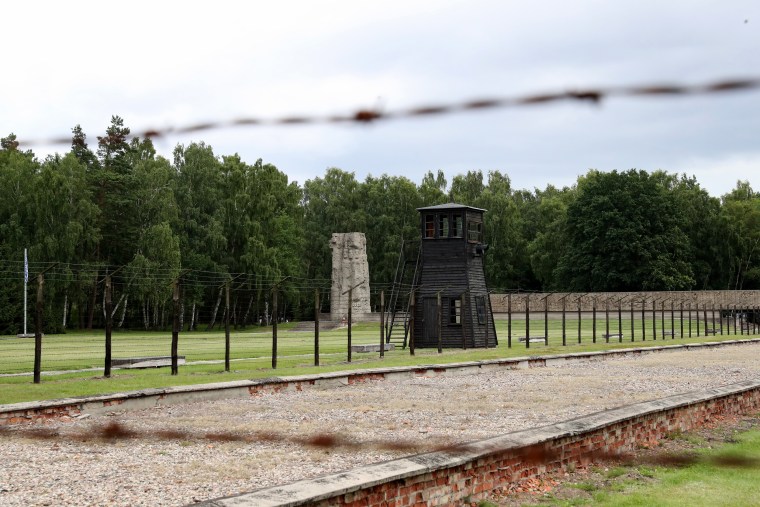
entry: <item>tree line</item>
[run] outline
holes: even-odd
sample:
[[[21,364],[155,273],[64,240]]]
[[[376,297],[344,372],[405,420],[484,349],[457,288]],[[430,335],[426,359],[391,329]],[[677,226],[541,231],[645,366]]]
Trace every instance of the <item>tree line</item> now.
[[[300,185],[270,163],[246,163],[237,155],[218,155],[203,141],[174,147],[172,160],[157,155],[151,140],[132,137],[122,118],[114,116],[93,150],[80,126],[73,127],[70,150],[39,160],[31,150],[21,150],[13,133],[0,140],[0,260],[21,260],[26,247],[32,262],[56,262],[62,274],[46,287],[53,331],[62,327],[90,328],[102,325],[102,278],[110,268],[129,274],[131,282],[120,290],[132,301],[126,322],[147,323],[146,316],[166,305],[172,291],[165,281],[180,276],[189,281],[183,297],[186,304],[210,310],[221,296],[217,288],[202,284],[202,273],[245,274],[249,290],[258,291],[256,306],[265,305],[272,284],[283,279],[282,294],[291,318],[309,318],[313,313],[313,299],[306,286],[329,286],[331,268],[330,235],[336,232],[365,232],[371,284],[388,286],[394,278],[402,240],[413,242],[419,238],[419,207],[452,201],[485,209],[488,285],[496,290],[607,291],[721,289],[760,289],[760,194],[743,181],[722,198],[711,197],[692,176],[632,169],[608,172],[590,170],[568,188],[513,189],[508,175],[498,171],[471,171],[448,178],[442,171],[429,171],[418,184],[402,176],[368,176],[361,182],[350,172],[334,167]],[[0,333],[18,333],[21,319],[20,273],[7,276],[0,290]],[[63,308],[70,321],[57,317]]]

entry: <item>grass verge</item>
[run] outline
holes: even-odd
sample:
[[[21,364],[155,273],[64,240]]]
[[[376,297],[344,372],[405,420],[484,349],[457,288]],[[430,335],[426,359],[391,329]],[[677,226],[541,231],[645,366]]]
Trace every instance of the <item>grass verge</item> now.
[[[638,347],[645,347],[753,338],[751,334],[650,340],[633,342],[598,339],[594,344],[591,323],[585,323],[582,344],[567,337],[563,346],[560,321],[551,320],[549,328],[550,344],[532,343],[528,349],[516,339],[525,329],[524,322],[512,321],[512,348],[507,347],[507,321],[497,321],[499,343],[497,347],[486,349],[448,349],[439,355],[435,349],[417,349],[415,356],[410,356],[408,349],[389,351],[382,360],[377,353],[353,353],[351,362],[347,361],[347,334],[345,329],[320,333],[320,366],[314,366],[314,337],[312,333],[296,332],[286,327],[279,332],[277,369],[272,369],[271,330],[256,328],[256,331],[235,332],[232,337],[231,372],[225,372],[223,363],[183,365],[178,376],[171,376],[169,368],[113,370],[110,378],[102,377],[103,338],[100,333],[75,333],[45,337],[43,347],[43,371],[82,369],[94,370],[43,375],[41,384],[33,384],[31,376],[0,376],[0,404],[112,393],[141,389],[270,377],[300,375],[365,368],[441,364],[534,355],[548,355]],[[165,333],[122,332],[114,335],[113,357],[168,355],[170,337]],[[224,336],[221,332],[181,333],[179,352],[188,362],[221,360],[224,356]],[[0,373],[29,372],[33,358],[33,339],[0,338]],[[379,343],[378,324],[357,324],[352,331],[352,344]]]
[[[706,428],[683,434],[674,434],[663,440],[658,448],[638,450],[627,463],[608,463],[543,479],[532,490],[504,495],[489,500],[501,507],[536,505],[561,507],[578,506],[612,506],[633,507],[756,506],[760,497],[760,418],[754,416],[738,421],[728,421],[718,427]]]

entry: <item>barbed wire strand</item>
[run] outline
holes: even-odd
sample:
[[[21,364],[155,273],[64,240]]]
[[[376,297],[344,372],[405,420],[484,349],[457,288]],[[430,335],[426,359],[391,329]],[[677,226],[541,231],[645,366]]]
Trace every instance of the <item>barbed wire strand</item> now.
[[[259,126],[277,126],[331,124],[369,124],[387,120],[411,119],[417,117],[439,116],[470,111],[523,107],[562,102],[580,102],[598,104],[608,98],[637,98],[661,96],[669,97],[722,94],[728,92],[750,91],[760,89],[760,76],[747,78],[723,79],[701,84],[651,84],[578,89],[551,93],[535,93],[523,96],[483,98],[449,103],[421,105],[394,111],[384,111],[380,109],[358,109],[351,113],[322,116],[304,115],[281,116],[272,118],[248,116],[217,121],[209,121],[180,126],[169,126],[161,128],[150,128],[132,133],[129,137],[157,138],[222,129]],[[49,145],[62,145],[71,143],[71,135],[63,137],[55,137],[44,139],[18,140],[21,146]]]
[[[496,444],[486,444],[479,442],[452,444],[433,444],[419,440],[373,440],[361,442],[335,434],[322,433],[300,436],[292,436],[274,431],[262,431],[251,434],[225,431],[217,432],[195,432],[190,430],[174,429],[147,431],[130,428],[119,422],[113,421],[106,424],[94,426],[77,432],[62,432],[56,429],[24,426],[0,427],[0,436],[10,437],[15,436],[34,440],[53,441],[73,441],[86,442],[94,440],[109,443],[125,440],[184,441],[226,443],[235,442],[244,444],[265,443],[289,443],[306,447],[354,450],[367,448],[385,451],[413,453],[428,452],[441,452],[456,455],[486,451],[492,453],[512,451],[516,459],[529,464],[548,463],[562,458],[562,452],[545,444],[537,444],[508,449]],[[689,464],[703,463],[740,468],[754,469],[760,466],[760,460],[752,456],[700,456],[692,453],[658,454],[651,456],[635,456],[630,453],[600,450],[590,450],[581,454],[585,458],[597,461],[615,461],[630,465],[640,465],[683,466]]]

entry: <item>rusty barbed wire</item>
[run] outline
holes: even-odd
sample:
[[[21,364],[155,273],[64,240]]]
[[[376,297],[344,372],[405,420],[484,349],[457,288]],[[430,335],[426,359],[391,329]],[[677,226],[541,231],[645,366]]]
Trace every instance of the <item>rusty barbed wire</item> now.
[[[329,433],[319,433],[303,436],[292,436],[272,431],[262,431],[251,433],[225,432],[209,432],[174,429],[147,431],[132,429],[117,421],[111,422],[75,432],[62,432],[57,429],[41,427],[26,428],[22,426],[0,426],[0,437],[15,436],[32,440],[89,442],[94,441],[109,443],[126,440],[180,441],[212,444],[234,442],[246,444],[263,443],[287,443],[309,447],[327,449],[342,449],[351,451],[370,448],[382,451],[416,453],[443,452],[454,455],[473,453],[511,451],[514,457],[527,464],[547,464],[566,457],[561,449],[552,449],[548,444],[536,444],[513,448],[504,448],[493,444],[484,446],[482,442],[434,445],[408,440],[374,440],[359,442]],[[578,457],[594,462],[613,461],[629,466],[642,465],[674,466],[678,467],[695,464],[711,464],[722,467],[743,468],[760,468],[760,459],[754,456],[726,455],[707,456],[691,452],[669,452],[638,456],[629,452],[606,451],[597,449],[581,453]]]
[[[322,116],[296,115],[271,118],[261,117],[240,117],[227,120],[201,122],[182,126],[144,129],[130,134],[130,138],[140,137],[152,139],[184,134],[238,127],[332,124],[369,124],[387,120],[446,115],[461,112],[529,106],[562,102],[581,102],[599,104],[605,99],[620,97],[636,98],[641,97],[703,95],[760,89],[760,77],[749,78],[723,79],[702,84],[651,84],[580,89],[549,93],[536,93],[523,96],[484,98],[448,103],[423,105],[392,111],[385,111],[379,108],[371,109],[359,109],[351,113]],[[19,141],[22,146],[71,144],[71,135],[64,137]]]

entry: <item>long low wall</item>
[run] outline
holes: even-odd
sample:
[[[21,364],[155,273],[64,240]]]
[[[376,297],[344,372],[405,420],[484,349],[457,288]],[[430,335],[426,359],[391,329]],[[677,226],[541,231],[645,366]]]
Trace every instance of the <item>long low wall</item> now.
[[[760,379],[627,406],[544,427],[522,431],[474,443],[460,450],[423,454],[363,467],[346,472],[260,490],[251,493],[204,502],[205,507],[234,507],[297,506],[302,505],[360,507],[461,505],[463,499],[478,500],[507,484],[575,466],[588,464],[594,456],[611,456],[632,451],[639,446],[653,446],[669,433],[690,430],[729,415],[743,415],[760,410]]]
[[[632,304],[635,310],[651,309],[653,301],[658,312],[664,304],[665,311],[670,311],[671,305],[676,310],[680,310],[680,304],[685,309],[689,308],[726,309],[738,308],[743,309],[760,308],[760,290],[740,290],[736,291],[671,291],[649,292],[604,292],[582,293],[528,293],[492,294],[490,298],[493,313],[507,313],[510,306],[512,312],[524,313],[528,305],[531,311],[542,312],[547,304],[549,312],[561,312],[564,304],[567,311],[577,311],[579,304],[583,312],[592,311],[595,306],[598,310],[608,308],[616,310],[620,305],[629,311]]]

